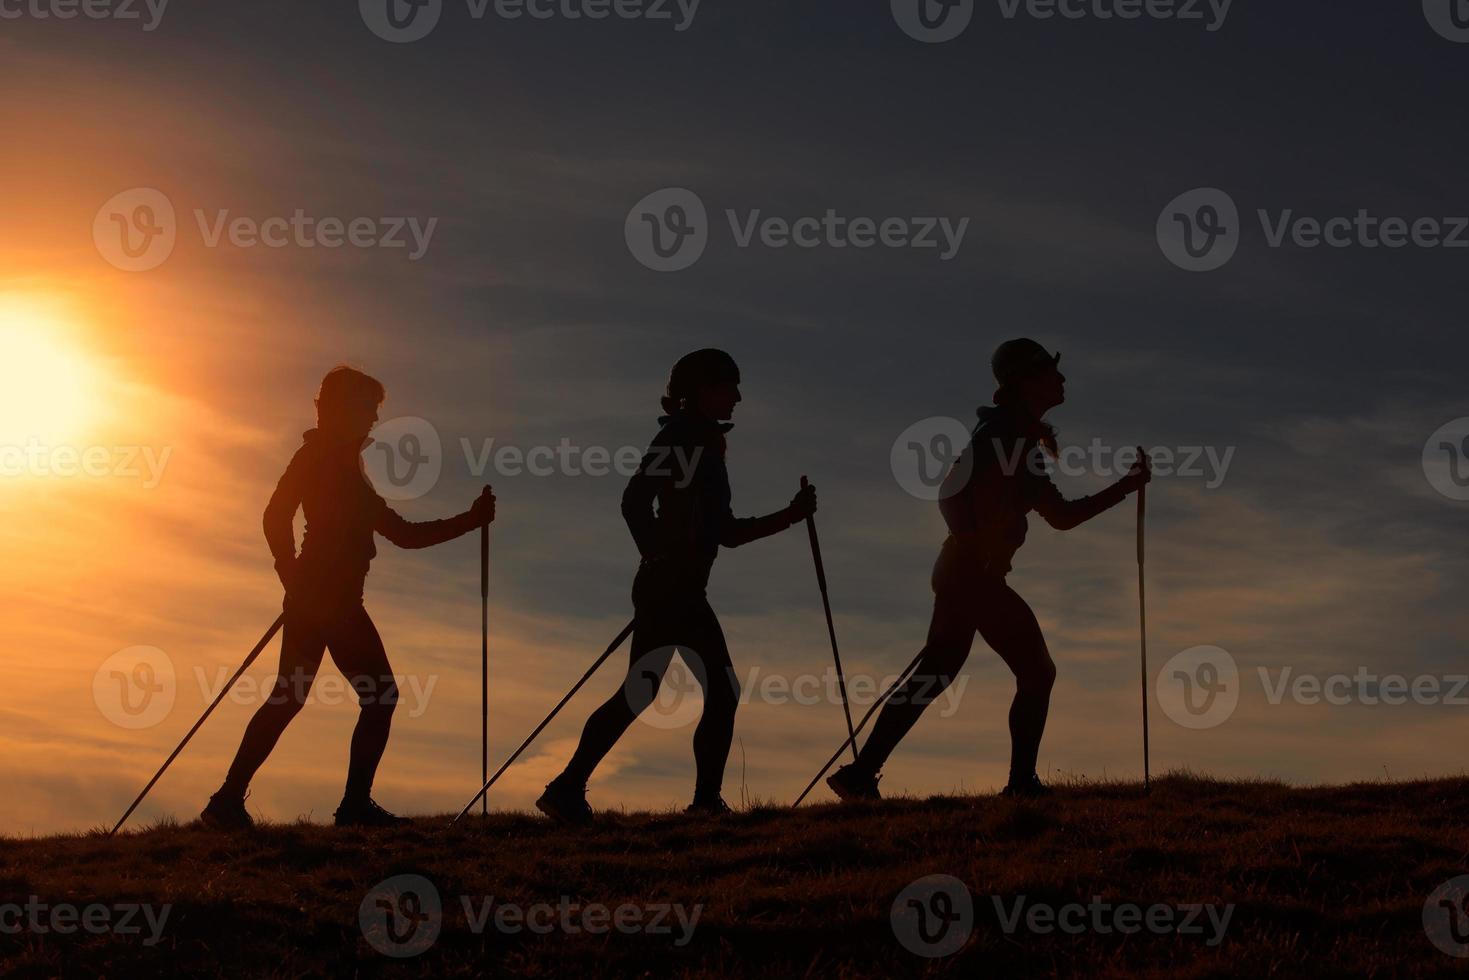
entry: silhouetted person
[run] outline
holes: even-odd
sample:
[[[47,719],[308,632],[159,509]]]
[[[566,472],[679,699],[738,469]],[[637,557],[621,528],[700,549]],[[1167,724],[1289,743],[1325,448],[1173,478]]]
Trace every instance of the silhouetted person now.
[[[636,624],[631,644],[628,673],[622,688],[589,717],[575,754],[563,772],[547,786],[536,806],[550,817],[567,822],[584,822],[593,816],[585,797],[586,784],[595,768],[641,712],[653,703],[676,646],[704,690],[703,714],[693,736],[697,775],[691,813],[716,815],[730,811],[720,795],[739,693],[725,638],[704,592],[719,546],[734,547],[780,532],[803,520],[817,509],[814,487],[800,490],[785,509],[760,518],[734,518],[725,459],[725,438],[735,405],[741,401],[739,368],[726,352],[705,348],[682,357],[673,368],[662,403],[667,415],[659,419],[661,428],[623,493],[622,513],[641,555],[632,591]]]
[[[379,381],[350,367],[336,367],[323,378],[316,402],[318,421],[288,465],[264,513],[264,531],[286,594],[280,670],[271,693],[252,718],[224,783],[200,816],[206,823],[233,829],[253,825],[243,803],[250,781],[305,702],[326,649],[358,695],[361,713],[352,737],[349,770],[343,799],[335,814],[336,825],[383,826],[406,822],[374,803],[369,792],[387,742],[399,692],[380,637],[363,604],[363,588],[371,559],[376,555],[374,532],[403,548],[422,548],[448,541],[494,520],[495,498],[487,485],[468,511],[447,520],[413,523],[396,514],[368,483],[362,468],[361,452],[368,444],[385,391]],[[305,511],[306,527],[300,554],[296,555],[293,520],[298,507]]]
[[[1001,344],[991,359],[998,386],[992,407],[982,408],[970,443],[946,477],[940,493],[940,507],[950,531],[933,570],[934,607],[926,645],[912,677],[886,703],[857,759],[832,775],[827,783],[842,800],[879,798],[877,783],[881,767],[927,706],[948,687],[967,658],[976,632],[998,653],[1016,677],[1017,690],[1009,714],[1012,749],[1007,796],[1034,796],[1049,792],[1034,772],[1056,672],[1036,618],[1027,604],[1005,581],[1013,556],[1026,539],[1028,512],[1035,510],[1056,530],[1070,530],[1113,506],[1150,480],[1149,461],[1143,455],[1129,474],[1098,494],[1075,500],[1064,500],[1043,465],[1042,453],[1056,454],[1056,434],[1043,420],[1046,412],[1064,402],[1064,376],[1058,371],[1059,354],[1053,356],[1034,340],[1018,339]]]

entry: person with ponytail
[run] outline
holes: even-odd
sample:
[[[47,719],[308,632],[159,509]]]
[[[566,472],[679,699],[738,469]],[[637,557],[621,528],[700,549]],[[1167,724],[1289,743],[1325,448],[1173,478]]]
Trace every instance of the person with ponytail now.
[[[635,620],[628,671],[622,689],[591,714],[569,765],[546,788],[536,805],[546,815],[567,823],[585,823],[593,816],[584,794],[592,772],[642,711],[652,704],[676,648],[704,691],[703,713],[693,736],[697,784],[688,813],[714,816],[730,812],[721,795],[723,775],[731,743],[739,689],[723,633],[705,591],[719,546],[734,547],[785,531],[816,511],[816,493],[810,486],[798,492],[787,507],[763,517],[737,518],[732,513],[724,443],[736,405],[741,401],[739,369],[730,355],[718,349],[702,349],[684,356],[673,367],[662,402],[661,428],[622,495],[622,513],[641,556],[632,589]]]
[[[1035,771],[1056,670],[1036,618],[1026,601],[1005,582],[1011,561],[1027,536],[1027,514],[1033,510],[1057,530],[1070,530],[1109,509],[1150,481],[1150,462],[1144,453],[1128,474],[1094,496],[1065,500],[1049,477],[1042,454],[1057,456],[1057,432],[1043,420],[1048,411],[1064,402],[1065,378],[1058,369],[1059,358],[1031,339],[1015,339],[1000,345],[991,361],[998,387],[993,405],[979,409],[979,425],[940,488],[940,508],[949,530],[931,577],[935,600],[927,641],[912,676],[885,705],[856,761],[839,769],[826,782],[842,800],[878,799],[879,771],[927,706],[950,685],[967,658],[977,632],[1014,673],[1017,688],[1009,713],[1011,756],[1006,796],[1034,797],[1048,793]]]

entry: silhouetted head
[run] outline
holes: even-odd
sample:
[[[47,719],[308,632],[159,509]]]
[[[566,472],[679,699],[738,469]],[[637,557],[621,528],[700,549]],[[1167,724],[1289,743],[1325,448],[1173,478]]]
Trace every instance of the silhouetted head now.
[[[1017,405],[1026,409],[1038,420],[1050,409],[1065,402],[1065,377],[1058,369],[1060,353],[1053,355],[1037,342],[1026,337],[1003,342],[996,350],[992,358],[992,369],[999,388],[994,396],[996,405]]]
[[[706,348],[688,354],[679,359],[672,369],[662,403],[664,410],[670,414],[680,411],[690,412],[714,420],[727,420],[732,417],[735,405],[741,401],[739,369],[731,356],[720,349]]]
[[[378,409],[385,397],[385,389],[377,379],[348,366],[338,366],[329,371],[322,380],[316,400],[318,429],[327,434],[347,440],[361,440],[366,438],[378,420]]]

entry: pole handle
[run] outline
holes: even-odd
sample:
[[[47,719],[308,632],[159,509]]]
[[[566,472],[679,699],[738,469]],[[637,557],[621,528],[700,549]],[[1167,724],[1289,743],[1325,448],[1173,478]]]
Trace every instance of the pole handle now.
[[[805,519],[810,544],[813,554],[815,569],[819,587],[825,601],[827,586],[824,565],[821,555],[818,538],[814,522],[814,516],[808,515]],[[803,491],[809,487],[809,481],[807,475],[802,475],[800,479],[800,486]]]

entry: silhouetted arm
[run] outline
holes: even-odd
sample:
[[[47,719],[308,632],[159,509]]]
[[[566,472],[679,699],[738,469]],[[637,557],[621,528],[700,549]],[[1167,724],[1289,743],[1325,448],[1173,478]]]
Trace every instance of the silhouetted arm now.
[[[642,558],[647,561],[662,557],[660,542],[656,531],[657,520],[654,508],[662,483],[671,477],[662,472],[666,468],[667,452],[655,444],[644,456],[637,470],[629,480],[622,495],[621,512]]]
[[[285,585],[296,558],[293,520],[303,498],[304,466],[299,450],[282,475],[264,511],[262,523],[265,536],[274,560],[274,566],[281,581]]]
[[[747,518],[735,518],[732,513],[727,514],[721,528],[720,544],[724,547],[733,548],[785,531],[799,520],[789,507],[764,516]]]
[[[476,529],[485,522],[484,517],[473,509],[449,518],[423,522],[409,522],[383,502],[374,525],[374,530],[396,546],[407,549],[421,549],[447,542]]]
[[[1033,478],[1030,494],[1031,506],[1049,525],[1058,530],[1071,530],[1121,502],[1135,486],[1130,477],[1124,477],[1109,487],[1093,495],[1070,500],[1064,498],[1048,475],[1040,475]]]
[[[721,545],[732,548],[782,532],[815,512],[817,506],[816,489],[803,483],[802,489],[792,498],[791,504],[781,510],[761,517],[749,518],[736,518],[727,510],[721,529]]]

